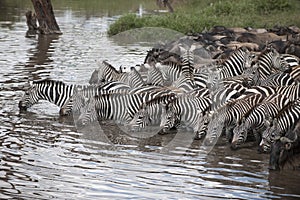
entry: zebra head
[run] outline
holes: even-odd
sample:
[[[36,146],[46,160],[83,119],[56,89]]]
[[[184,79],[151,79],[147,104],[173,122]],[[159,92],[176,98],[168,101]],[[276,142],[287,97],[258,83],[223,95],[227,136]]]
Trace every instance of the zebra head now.
[[[145,105],[143,105],[141,109],[136,113],[135,114],[133,118],[130,122],[129,125],[133,127],[141,128],[145,128],[147,126],[151,123],[151,118],[147,109]]]
[[[166,133],[171,130],[175,128],[176,130],[180,124],[180,117],[171,109],[167,109],[167,108],[162,110],[162,116],[160,127],[161,128],[163,133]]]
[[[248,81],[248,85],[252,86],[257,84],[259,79],[260,79],[260,75],[258,69],[259,63],[258,65],[259,61],[258,60],[258,62],[253,65],[253,66],[248,68],[243,71],[242,75],[245,75],[247,77]]]
[[[198,122],[197,126],[198,126],[196,130],[193,132],[195,132],[195,136],[194,139],[197,140],[203,139],[205,136],[206,135],[209,122],[209,116],[205,115],[206,116],[202,116]]]
[[[265,123],[266,129],[262,134],[262,139],[259,145],[260,151],[265,152],[270,152],[271,148],[271,144],[273,143],[275,139],[276,139],[281,135],[278,132],[278,123],[276,118],[275,117],[272,121],[266,120]]]
[[[281,71],[285,71],[290,70],[290,67],[288,63],[278,51],[272,46],[268,46],[267,49],[269,52],[269,56],[271,59],[272,63],[271,63],[274,68],[279,70]]]
[[[37,103],[40,98],[41,100],[41,95],[39,91],[39,89],[35,83],[31,82],[29,83],[29,87],[25,92],[25,93],[22,98],[19,102],[19,108],[21,111],[25,111],[30,107],[36,103]]]
[[[235,150],[236,148],[237,150],[238,146],[246,141],[248,130],[246,126],[245,127],[245,123],[240,123],[242,124],[238,124],[233,130],[233,138],[231,142],[231,148]]]
[[[284,58],[282,55],[278,55],[280,56],[276,56],[274,59],[273,63],[275,68],[279,69],[280,71],[288,73],[291,72],[292,68],[289,64]]]
[[[95,108],[96,102],[95,97],[90,97],[88,101],[86,106],[81,109],[81,111],[80,115],[78,119],[78,124],[83,125],[85,125],[91,122],[96,121],[98,117],[97,112]]]
[[[112,81],[117,80],[118,76],[122,73],[119,71],[106,61],[103,61],[98,69],[97,78],[97,84],[99,84]]]
[[[244,59],[245,69],[251,68],[252,64],[256,57],[256,54],[255,54],[251,52],[247,49],[245,50],[245,54],[246,54]]]

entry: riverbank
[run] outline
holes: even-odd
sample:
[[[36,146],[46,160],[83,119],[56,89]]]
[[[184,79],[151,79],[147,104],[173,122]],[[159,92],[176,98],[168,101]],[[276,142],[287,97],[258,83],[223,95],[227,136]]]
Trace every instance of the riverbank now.
[[[130,29],[146,27],[159,27],[168,28],[185,34],[198,33],[215,26],[236,27],[268,28],[276,26],[290,26],[294,25],[299,27],[300,23],[299,16],[300,2],[296,0],[246,0],[232,1],[228,0],[218,1],[209,1],[199,3],[197,0],[192,0],[187,3],[175,8],[175,12],[157,15],[149,15],[141,17],[134,14],[128,14],[121,17],[109,27],[108,34],[111,36]]]

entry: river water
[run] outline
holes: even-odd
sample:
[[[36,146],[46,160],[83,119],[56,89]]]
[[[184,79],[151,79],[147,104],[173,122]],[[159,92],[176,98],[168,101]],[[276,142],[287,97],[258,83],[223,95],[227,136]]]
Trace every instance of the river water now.
[[[97,68],[97,62],[107,58],[114,66],[132,66],[143,62],[146,52],[151,47],[144,44],[121,45],[105,35],[108,27],[123,12],[135,11],[140,7],[135,1],[128,1],[122,8],[122,1],[115,1],[114,5],[120,3],[120,9],[110,10],[109,6],[99,9],[92,6],[83,7],[78,1],[66,1],[74,4],[73,8],[62,4],[54,10],[63,35],[50,37],[42,36],[25,38],[27,28],[24,14],[26,10],[31,8],[29,4],[17,4],[21,1],[0,1],[1,12],[0,25],[0,172],[0,199],[162,199],[278,199],[292,199],[300,197],[299,182],[300,175],[299,170],[287,170],[280,172],[271,172],[267,169],[269,156],[264,154],[258,154],[253,144],[248,144],[236,151],[231,150],[223,138],[208,155],[200,152],[201,141],[192,141],[190,132],[181,131],[176,134],[162,135],[155,134],[148,137],[137,137],[131,134],[126,134],[111,124],[107,124],[84,127],[76,127],[72,117],[59,117],[58,108],[47,102],[41,102],[23,113],[19,113],[18,102],[23,94],[22,87],[29,80],[38,80],[46,78],[81,84],[87,83],[93,70]]]

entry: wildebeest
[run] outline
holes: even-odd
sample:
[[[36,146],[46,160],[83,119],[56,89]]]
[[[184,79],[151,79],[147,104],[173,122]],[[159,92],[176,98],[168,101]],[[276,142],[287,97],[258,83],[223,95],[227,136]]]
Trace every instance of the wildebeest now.
[[[295,155],[300,153],[300,119],[297,123],[296,127],[285,134],[285,136],[275,139],[275,141],[272,145],[270,156],[269,165],[269,169],[273,170],[277,170],[281,169],[288,163],[292,164],[293,165]]]

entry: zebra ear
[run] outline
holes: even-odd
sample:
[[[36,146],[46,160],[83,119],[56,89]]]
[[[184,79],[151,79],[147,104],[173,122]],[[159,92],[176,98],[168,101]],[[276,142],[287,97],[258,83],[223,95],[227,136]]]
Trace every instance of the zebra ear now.
[[[122,67],[122,65],[120,65],[119,68],[119,72],[122,73],[123,72]]]

